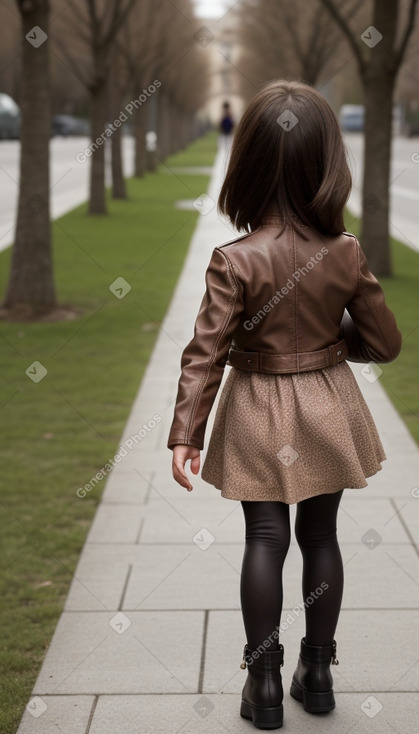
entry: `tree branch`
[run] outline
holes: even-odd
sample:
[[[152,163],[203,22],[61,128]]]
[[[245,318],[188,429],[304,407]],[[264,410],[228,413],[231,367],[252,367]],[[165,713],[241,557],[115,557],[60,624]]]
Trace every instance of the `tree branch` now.
[[[409,10],[408,18],[406,26],[400,44],[399,48],[396,50],[395,55],[394,67],[396,71],[397,71],[401,64],[405,55],[406,49],[415,25],[415,17],[417,6],[417,0],[411,0]]]
[[[360,46],[358,40],[346,19],[337,6],[335,0],[320,0],[323,5],[328,11],[332,17],[341,29],[343,33],[346,37],[354,53],[357,60],[361,76],[363,76],[365,72],[366,63]],[[359,3],[355,6],[358,7]]]
[[[288,0],[280,5],[282,11],[282,15],[287,29],[293,42],[295,51],[298,59],[301,61],[304,59],[304,53],[299,36],[298,31],[299,24],[295,22],[295,15],[294,19],[290,16],[288,3],[287,5]]]
[[[60,31],[63,30],[61,26],[64,20],[66,25],[66,31],[69,27],[79,40],[80,39],[90,48],[92,39],[91,32],[91,26],[87,23],[85,24],[88,29],[86,32],[80,21],[80,16],[76,14],[75,8],[72,0],[68,0],[68,3],[64,10],[54,17],[53,21],[50,25],[51,28],[53,24],[57,24]],[[68,10],[70,14],[66,14]]]
[[[90,81],[86,74],[83,74],[82,67],[78,65],[73,56],[69,54],[65,44],[61,44],[59,48],[55,47],[54,52],[57,57],[65,64],[86,89],[89,89]]]
[[[128,0],[128,1],[124,9],[123,4],[123,0],[115,0],[113,16],[108,31],[104,37],[104,42],[105,46],[111,43],[117,34],[127,18],[133,7],[136,1],[137,0]]]
[[[96,8],[95,0],[87,0],[87,4],[91,23],[91,26],[97,29],[98,23],[97,9]]]

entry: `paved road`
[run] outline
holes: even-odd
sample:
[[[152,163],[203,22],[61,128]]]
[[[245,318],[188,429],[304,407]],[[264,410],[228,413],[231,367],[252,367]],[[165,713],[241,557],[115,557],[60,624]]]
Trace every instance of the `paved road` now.
[[[393,139],[392,166],[390,179],[391,203],[391,212],[390,217],[392,234],[399,239],[415,249],[419,249],[419,138],[408,138],[397,137]],[[363,146],[364,140],[362,135],[352,133],[345,136],[350,157],[354,183],[349,205],[356,215],[360,213],[363,164]]]
[[[84,151],[89,143],[89,139],[84,137],[68,138],[57,138],[52,139],[50,144],[51,154],[51,209],[53,218],[60,216],[67,211],[87,200],[88,196],[89,162],[81,163],[77,162],[76,155],[80,152]],[[0,251],[6,249],[13,242],[16,211],[18,197],[19,179],[19,149],[20,145],[18,141],[0,141]],[[132,175],[132,162],[133,142],[132,138],[124,138],[124,158],[127,175]],[[109,158],[109,148],[106,152],[108,161],[107,170],[107,179],[110,183]]]

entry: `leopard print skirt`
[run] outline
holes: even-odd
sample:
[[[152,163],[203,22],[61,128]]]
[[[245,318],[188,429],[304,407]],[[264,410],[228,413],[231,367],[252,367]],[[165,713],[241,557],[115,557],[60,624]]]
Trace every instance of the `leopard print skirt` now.
[[[381,470],[381,463],[386,457],[375,423],[351,369],[345,361],[335,366],[307,372],[278,375],[245,371],[231,367],[220,394],[209,442],[201,474],[202,479],[221,491],[223,497],[234,500],[279,501],[291,504],[319,494],[332,493],[345,488],[362,488],[367,486],[366,479]]]

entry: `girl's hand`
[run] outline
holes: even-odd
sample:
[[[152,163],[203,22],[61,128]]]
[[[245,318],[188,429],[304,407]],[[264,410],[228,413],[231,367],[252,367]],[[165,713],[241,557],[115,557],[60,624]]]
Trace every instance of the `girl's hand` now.
[[[200,467],[200,450],[189,445],[179,444],[173,447],[172,471],[174,479],[183,487],[192,492],[193,487],[190,482],[185,472],[184,466],[185,468],[186,461],[191,460],[191,464],[190,467],[193,474],[198,474]]]

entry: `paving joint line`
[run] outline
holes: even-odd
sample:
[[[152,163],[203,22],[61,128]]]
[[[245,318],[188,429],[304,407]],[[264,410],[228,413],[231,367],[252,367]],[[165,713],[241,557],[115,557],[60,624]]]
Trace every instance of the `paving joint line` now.
[[[207,638],[208,629],[209,613],[210,609],[205,609],[203,630],[202,639],[201,655],[200,664],[198,685],[198,689],[197,693],[203,693],[203,687],[205,668],[205,658]]]

